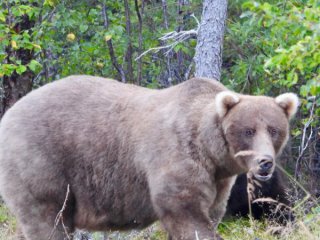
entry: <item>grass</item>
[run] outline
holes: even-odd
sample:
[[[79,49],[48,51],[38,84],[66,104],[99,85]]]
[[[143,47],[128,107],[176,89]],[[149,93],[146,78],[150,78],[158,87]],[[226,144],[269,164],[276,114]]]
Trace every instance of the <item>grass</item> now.
[[[273,225],[268,222],[256,221],[251,221],[247,219],[241,218],[231,220],[221,223],[219,227],[219,231],[222,237],[229,240],[313,240],[320,239],[320,215],[313,215],[312,220],[308,223],[299,220],[295,223],[291,225],[284,227],[280,227],[276,225]],[[279,232],[275,235],[274,232]]]
[[[6,240],[10,239],[14,235],[16,227],[16,222],[15,218],[11,215],[9,211],[6,207],[5,205],[1,205],[0,203],[0,240]]]

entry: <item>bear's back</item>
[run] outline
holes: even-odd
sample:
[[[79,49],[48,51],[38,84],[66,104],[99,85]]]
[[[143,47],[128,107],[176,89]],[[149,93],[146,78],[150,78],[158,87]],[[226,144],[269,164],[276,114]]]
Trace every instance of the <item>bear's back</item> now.
[[[92,224],[93,228],[107,223],[91,223],[90,219],[95,218],[89,214],[94,212],[103,219],[110,208],[123,209],[124,212],[109,213],[108,218],[120,224],[127,224],[125,219],[132,219],[131,215],[141,214],[141,220],[135,222],[136,226],[148,224],[155,217],[150,204],[134,210],[126,209],[127,206],[136,205],[140,202],[149,202],[149,196],[143,173],[138,174],[132,159],[133,155],[131,145],[127,144],[131,139],[129,123],[132,109],[135,104],[129,101],[137,97],[146,97],[155,93],[154,91],[130,85],[123,84],[113,80],[86,76],[73,76],[47,85],[30,93],[14,105],[5,115],[0,124],[0,144],[7,147],[0,148],[0,192],[10,205],[10,199],[27,199],[29,188],[34,197],[41,199],[50,199],[57,202],[63,202],[65,196],[67,184],[69,184],[73,195],[77,200],[76,223],[79,227]],[[116,189],[127,189],[130,182],[133,186],[131,195],[125,196]],[[106,184],[114,187],[106,188]]]

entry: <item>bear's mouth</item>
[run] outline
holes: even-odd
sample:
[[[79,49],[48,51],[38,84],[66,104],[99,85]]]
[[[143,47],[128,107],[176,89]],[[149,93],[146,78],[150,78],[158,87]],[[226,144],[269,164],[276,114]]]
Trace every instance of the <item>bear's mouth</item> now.
[[[264,172],[260,172],[255,174],[254,175],[254,176],[257,180],[262,181],[267,181],[272,177],[272,173]]]

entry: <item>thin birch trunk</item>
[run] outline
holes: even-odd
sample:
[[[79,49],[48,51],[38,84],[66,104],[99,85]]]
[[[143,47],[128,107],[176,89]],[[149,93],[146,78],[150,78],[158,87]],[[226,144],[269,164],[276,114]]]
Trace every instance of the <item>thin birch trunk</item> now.
[[[131,24],[130,13],[130,9],[129,5],[128,0],[124,0],[125,13],[126,19],[126,31],[128,39],[128,44],[126,53],[125,58],[127,65],[127,72],[128,80],[131,82],[135,81],[134,80],[133,71],[132,54],[133,50],[131,36]]]
[[[166,0],[162,0],[163,17],[164,19],[164,28],[167,29],[169,28],[168,25],[169,27],[168,22],[168,17],[167,6],[167,2]]]
[[[142,17],[139,9],[138,0],[135,0],[135,8],[138,19],[138,30],[139,34],[138,39],[139,37],[138,44],[138,55],[139,57],[142,52],[142,40],[143,42],[142,33]],[[142,57],[138,59],[138,69],[137,84],[140,85],[141,85],[142,79]]]
[[[170,53],[166,55],[166,68],[167,66],[168,77],[166,83],[169,86],[173,85],[172,84],[173,76],[171,66],[172,53]],[[169,29],[168,16],[167,6],[167,2],[166,0],[162,0],[162,6],[164,22],[164,27],[167,31]]]
[[[200,77],[204,77],[213,78],[220,81],[222,60],[223,39],[224,35],[225,25],[227,14],[227,0],[204,0],[203,5],[202,17],[199,31],[195,56],[195,76]]]

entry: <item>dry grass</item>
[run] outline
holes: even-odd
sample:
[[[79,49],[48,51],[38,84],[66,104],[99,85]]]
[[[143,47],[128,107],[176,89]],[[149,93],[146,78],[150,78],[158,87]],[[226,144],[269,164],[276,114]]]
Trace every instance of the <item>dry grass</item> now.
[[[296,222],[286,227],[279,227],[269,222],[258,221],[241,218],[234,218],[223,221],[219,226],[219,232],[226,240],[250,240],[254,239],[261,240],[315,240],[320,239],[320,205],[316,205],[312,209],[309,214],[305,214],[303,209],[298,213]],[[128,239],[137,240],[166,240],[167,235],[161,228],[160,224],[155,224],[150,227],[142,231],[134,231],[123,233],[113,233],[107,234],[109,240],[130,240]],[[0,240],[9,240],[14,234],[16,223],[15,219],[10,215],[6,207],[2,205],[0,208]],[[103,239],[103,234],[96,233],[91,236],[91,240],[99,240]],[[276,231],[277,235],[272,234]]]

